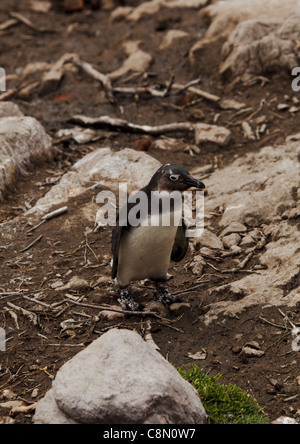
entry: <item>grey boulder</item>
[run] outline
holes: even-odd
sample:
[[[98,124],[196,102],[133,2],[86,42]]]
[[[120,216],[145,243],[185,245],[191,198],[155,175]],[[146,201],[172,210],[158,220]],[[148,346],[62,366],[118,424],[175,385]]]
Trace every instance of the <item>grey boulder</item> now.
[[[178,374],[175,368],[141,338],[137,333],[127,330],[113,329],[103,335],[65,364],[56,375],[52,388],[37,405],[35,417],[35,424],[72,424],[77,423],[98,424],[204,424],[207,418],[206,414],[196,390]]]

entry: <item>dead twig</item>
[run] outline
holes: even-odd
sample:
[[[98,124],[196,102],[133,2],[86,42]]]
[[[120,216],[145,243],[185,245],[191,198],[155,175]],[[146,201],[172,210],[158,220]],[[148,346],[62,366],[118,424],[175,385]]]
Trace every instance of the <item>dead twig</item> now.
[[[34,411],[36,408],[37,403],[34,403],[28,406],[17,406],[12,408],[10,412],[11,415],[14,415],[20,413],[26,413]]]
[[[116,94],[135,95],[150,95],[154,97],[164,98],[170,95],[173,86],[177,89],[176,94],[178,94],[200,83],[200,78],[194,80],[184,85],[174,85],[175,77],[174,72],[171,76],[170,80],[167,84],[165,89],[159,90],[153,86],[137,87],[113,87],[111,80],[108,76],[98,71],[90,64],[76,57],[74,57],[67,61],[72,62],[75,66],[79,67],[88,75],[92,78],[100,82],[105,91],[108,98],[111,103],[115,104],[117,101],[115,97]],[[219,97],[213,95],[197,89],[194,93],[213,101],[220,101]]]
[[[26,232],[28,234],[34,231],[46,222],[54,218],[66,213],[68,211],[68,207],[66,206],[65,206],[47,214],[42,217],[42,221],[38,224],[30,229]]]
[[[167,85],[165,89],[161,91],[153,87],[116,87],[113,89],[114,93],[135,95],[146,94],[150,95],[154,97],[158,97],[163,98],[167,97],[170,93],[175,79],[175,74],[172,74],[171,78]]]
[[[71,122],[81,125],[87,126],[102,127],[109,127],[116,130],[121,130],[138,133],[148,134],[156,136],[163,134],[178,132],[192,132],[195,130],[194,125],[189,122],[181,122],[155,126],[141,125],[134,124],[122,119],[118,119],[112,118],[108,116],[103,116],[95,118],[81,115],[76,115],[71,118]]]
[[[58,209],[43,216],[42,219],[43,220],[47,221],[52,219],[65,213],[68,211],[68,207],[66,206],[65,206]]]
[[[115,104],[116,100],[114,96],[114,91],[110,78],[94,69],[90,64],[84,61],[83,61],[76,57],[72,57],[70,61],[71,62],[75,65],[79,67],[88,75],[101,83],[101,84],[105,90],[108,98],[111,103]]]
[[[83,303],[77,302],[67,298],[62,301],[65,302],[83,307],[85,307],[100,310],[110,311],[120,313],[127,315],[140,316],[151,316],[165,322],[172,322],[172,321],[168,319],[158,315],[157,313],[146,311],[131,311],[119,309],[115,309],[110,307],[105,306],[101,306]]]
[[[41,29],[36,26],[35,26],[33,22],[23,15],[19,13],[15,12],[10,12],[9,15],[13,18],[24,24],[32,30],[36,32],[43,33],[54,33],[56,32],[52,29]]]
[[[188,90],[188,91],[205,99],[216,103],[220,101],[221,100],[220,97],[202,90],[203,89],[195,88],[194,86],[188,85],[183,86],[185,85],[177,84],[177,83],[173,85],[173,88],[179,90],[180,92],[184,90]]]
[[[27,251],[33,247],[38,243],[40,242],[43,237],[41,234],[40,236],[27,246],[23,249],[18,252],[22,253]]]
[[[2,94],[0,94],[0,101],[5,101],[11,99],[18,91],[18,89],[16,88],[14,89],[12,89],[7,91]]]
[[[10,19],[4,22],[0,25],[0,31],[4,31],[18,24],[19,22],[19,20],[15,19]]]

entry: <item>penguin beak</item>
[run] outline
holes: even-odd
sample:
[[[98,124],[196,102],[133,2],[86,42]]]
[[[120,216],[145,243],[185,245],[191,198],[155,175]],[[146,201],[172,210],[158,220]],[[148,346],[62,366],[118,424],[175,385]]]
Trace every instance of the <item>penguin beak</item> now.
[[[187,185],[191,188],[193,187],[197,188],[201,190],[204,190],[206,187],[204,183],[197,179],[191,176],[187,176],[184,181],[186,185]]]

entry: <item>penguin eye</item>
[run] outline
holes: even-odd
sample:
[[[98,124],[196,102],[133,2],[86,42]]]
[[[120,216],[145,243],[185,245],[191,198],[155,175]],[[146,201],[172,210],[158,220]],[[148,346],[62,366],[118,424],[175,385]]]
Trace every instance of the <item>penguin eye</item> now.
[[[179,179],[180,175],[179,175],[171,174],[173,175],[169,175],[171,176],[169,177],[171,181],[175,182],[176,181]]]

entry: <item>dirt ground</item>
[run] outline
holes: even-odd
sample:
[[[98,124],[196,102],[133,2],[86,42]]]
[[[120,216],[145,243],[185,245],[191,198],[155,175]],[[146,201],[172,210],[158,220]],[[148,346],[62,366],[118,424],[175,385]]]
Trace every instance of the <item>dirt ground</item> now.
[[[138,316],[124,317],[108,320],[99,315],[99,309],[63,302],[56,311],[24,299],[21,295],[2,295],[8,292],[16,292],[26,296],[41,292],[40,301],[50,304],[80,295],[83,304],[117,305],[116,290],[110,280],[110,228],[94,231],[93,218],[97,210],[95,200],[98,188],[68,202],[68,213],[46,223],[30,234],[26,234],[30,227],[22,214],[50,189],[77,159],[96,148],[110,146],[116,150],[136,147],[141,135],[104,131],[99,141],[81,147],[70,141],[57,144],[54,162],[35,167],[25,176],[19,178],[15,189],[10,192],[0,207],[0,223],[20,216],[15,226],[15,240],[6,247],[0,245],[0,324],[7,332],[7,351],[0,353],[0,396],[6,388],[12,390],[27,406],[43,397],[60,367],[75,354],[112,326],[128,328],[144,333],[146,325],[145,318]],[[54,33],[38,33],[21,24],[1,34],[0,63],[8,75],[14,74],[31,62],[54,62],[66,52],[74,52],[104,73],[118,69],[126,57],[119,42],[127,40],[141,40],[143,49],[152,54],[151,76],[117,80],[120,85],[164,84],[175,71],[177,81],[184,84],[200,76],[202,88],[223,98],[234,99],[257,111],[262,100],[266,101],[264,111],[270,123],[269,132],[258,141],[245,140],[236,110],[221,110],[217,104],[204,100],[191,105],[192,97],[185,93],[178,98],[141,98],[137,102],[131,97],[121,97],[119,103],[123,108],[123,117],[134,123],[147,124],[167,123],[186,120],[213,123],[216,114],[220,114],[218,124],[229,127],[233,134],[232,141],[226,149],[207,144],[194,156],[183,150],[186,144],[193,142],[189,137],[182,138],[182,150],[173,152],[154,149],[148,152],[160,161],[181,163],[190,168],[212,164],[214,169],[228,165],[236,157],[285,140],[286,136],[299,131],[299,115],[278,111],[277,105],[292,99],[291,78],[287,73],[269,75],[270,82],[263,86],[259,84],[249,86],[219,77],[218,72],[222,42],[211,45],[198,56],[197,63],[191,68],[188,58],[189,49],[203,35],[207,24],[200,21],[194,10],[162,10],[159,15],[146,17],[137,23],[120,22],[110,23],[110,11],[85,9],[81,12],[66,15],[60,8],[60,2],[47,14],[32,12],[25,2],[2,0],[0,6],[0,24],[9,18],[9,11],[21,12],[41,28],[51,29]],[[162,315],[172,321],[168,323],[151,317],[153,338],[163,354],[174,366],[196,364],[205,371],[223,375],[222,382],[236,384],[255,397],[272,421],[282,415],[299,418],[300,394],[296,381],[299,376],[299,355],[292,350],[292,336],[284,328],[284,318],[276,307],[251,307],[236,318],[221,317],[206,327],[203,316],[220,296],[208,295],[208,289],[244,276],[219,273],[211,267],[206,267],[202,285],[193,290],[198,280],[187,267],[192,257],[190,252],[183,262],[170,267],[172,278],[169,283],[171,292],[188,291],[179,297],[191,306],[179,312],[166,311]],[[21,100],[16,93],[13,99],[25,114],[36,117],[52,137],[58,129],[70,126],[69,119],[75,114],[120,116],[120,108],[108,103],[98,84],[81,73],[66,74],[56,93],[40,97],[37,93],[28,101]],[[190,33],[190,38],[176,41],[170,49],[161,52],[158,47],[167,29],[181,29]],[[53,288],[59,279],[65,284],[74,276],[85,279],[89,285],[79,290],[57,291]],[[258,358],[248,358],[239,352],[242,346],[254,340],[266,354]],[[137,300],[151,302],[155,291],[150,284],[135,287]],[[213,258],[209,261],[219,269],[232,269],[232,259]],[[33,415],[31,411],[14,415],[15,423],[31,423]],[[281,308],[296,325],[300,323],[299,310]],[[20,252],[37,236],[44,236],[37,245],[25,252]],[[188,356],[205,349],[206,360],[193,360]],[[18,87],[18,79],[8,81],[8,89]],[[0,417],[9,415],[10,409],[0,408]],[[248,267],[254,267],[257,259],[255,255]],[[89,215],[80,210],[88,205]],[[29,311],[22,312],[16,306]]]

